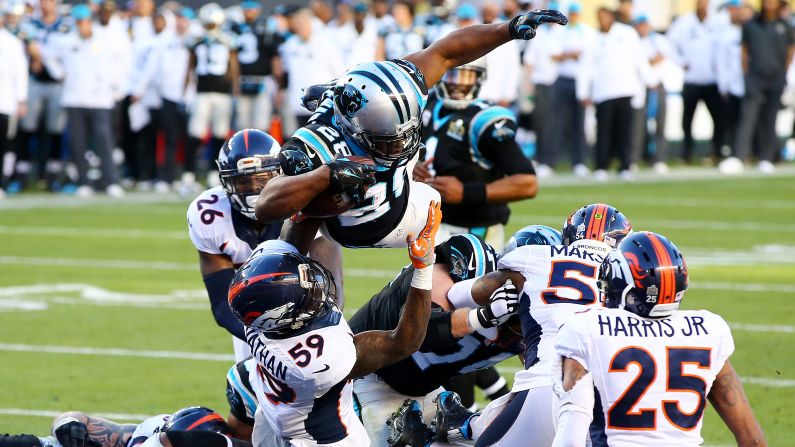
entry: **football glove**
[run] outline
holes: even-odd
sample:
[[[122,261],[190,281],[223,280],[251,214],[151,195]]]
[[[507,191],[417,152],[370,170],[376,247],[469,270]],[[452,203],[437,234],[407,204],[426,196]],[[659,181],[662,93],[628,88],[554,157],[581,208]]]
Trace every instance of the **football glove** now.
[[[435,237],[441,222],[442,215],[440,202],[431,201],[428,208],[428,215],[425,226],[415,240],[414,234],[409,234],[406,239],[408,246],[409,256],[413,266],[417,269],[422,269],[433,265],[434,259]]]
[[[356,206],[361,206],[364,200],[368,188],[376,183],[375,174],[376,170],[375,166],[359,163],[338,155],[332,160],[326,164],[330,170],[330,187],[349,196]]]
[[[492,293],[489,304],[485,305],[473,310],[481,327],[486,328],[495,327],[507,321],[513,315],[517,312],[519,301],[519,292],[509,278],[503,285]]]
[[[529,40],[535,37],[537,27],[544,23],[556,23],[562,25],[566,25],[568,21],[567,17],[558,11],[554,10],[534,10],[527,13],[514,17],[509,23],[509,32],[512,39],[516,39]]]
[[[303,90],[303,94],[301,98],[302,104],[308,111],[315,112],[315,111],[324,98],[324,93],[335,86],[335,83],[313,85],[304,89]]]
[[[101,447],[100,443],[89,438],[87,426],[74,418],[69,417],[60,421],[53,429],[53,433],[60,444],[64,447]]]

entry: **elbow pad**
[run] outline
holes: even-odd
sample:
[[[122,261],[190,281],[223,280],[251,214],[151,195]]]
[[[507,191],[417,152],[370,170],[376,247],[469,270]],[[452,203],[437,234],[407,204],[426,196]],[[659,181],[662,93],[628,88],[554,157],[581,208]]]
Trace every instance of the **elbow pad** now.
[[[212,313],[217,324],[225,329],[234,336],[244,341],[246,340],[244,326],[236,317],[233,313],[228,303],[228,290],[235,273],[235,269],[229,268],[211,274],[204,277],[204,282],[209,296]]]

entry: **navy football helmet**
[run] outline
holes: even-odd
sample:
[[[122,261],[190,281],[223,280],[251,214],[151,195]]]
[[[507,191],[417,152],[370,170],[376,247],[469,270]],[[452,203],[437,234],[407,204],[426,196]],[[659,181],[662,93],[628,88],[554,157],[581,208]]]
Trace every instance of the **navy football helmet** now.
[[[230,430],[224,418],[218,413],[208,408],[199,406],[194,406],[181,409],[171,415],[170,419],[162,426],[161,431],[171,430],[186,431],[206,431],[224,434],[229,434]]]
[[[328,313],[334,306],[336,299],[336,287],[332,274],[319,263],[303,255],[292,252],[263,252],[259,255],[253,255],[237,272],[231,283],[228,295],[229,304],[236,317],[245,325],[268,334],[280,336],[301,329],[312,320]]]
[[[587,239],[602,242],[613,248],[617,246],[623,238],[632,232],[632,227],[628,218],[612,206],[601,203],[597,203],[584,206],[571,214],[565,222],[562,231],[563,244],[567,246],[579,240]]]
[[[628,236],[606,257],[601,266],[599,274],[599,287],[603,294],[606,308],[623,308],[642,317],[663,317],[668,316],[678,309],[689,283],[686,263],[681,253],[673,243],[663,236],[655,233],[643,231]]]
[[[505,245],[498,255],[498,259],[504,256],[519,247],[527,245],[562,245],[562,237],[560,232],[550,227],[542,225],[529,225],[515,232]]]
[[[281,169],[278,157],[280,146],[278,142],[265,132],[254,129],[245,129],[238,132],[222,145],[218,155],[217,162],[220,173],[220,181],[230,200],[232,207],[247,217],[254,219],[254,208],[259,194],[269,180],[279,174]]]
[[[496,256],[494,248],[477,236],[470,234],[459,234],[451,237],[435,247],[435,264],[446,264],[449,269],[449,273],[454,282],[458,282],[479,277],[496,270]]]

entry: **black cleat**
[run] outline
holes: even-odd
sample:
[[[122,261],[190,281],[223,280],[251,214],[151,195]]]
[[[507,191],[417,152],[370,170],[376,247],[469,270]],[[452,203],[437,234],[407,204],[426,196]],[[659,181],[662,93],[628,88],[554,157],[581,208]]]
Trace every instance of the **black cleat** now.
[[[44,445],[38,437],[31,435],[26,434],[18,435],[0,434],[0,447],[44,447]]]
[[[448,442],[448,437],[452,434],[460,434],[464,439],[471,440],[471,432],[469,424],[470,418],[475,414],[463,406],[457,393],[450,391],[444,391],[438,395],[435,400],[437,407],[435,419],[434,423],[436,432],[436,440],[443,442]]]
[[[394,447],[410,446],[411,447],[426,447],[432,442],[433,434],[429,428],[424,423],[422,419],[422,414],[418,402],[414,400],[407,399],[400,408],[393,413],[386,423],[390,429],[390,435],[387,440],[389,446]]]

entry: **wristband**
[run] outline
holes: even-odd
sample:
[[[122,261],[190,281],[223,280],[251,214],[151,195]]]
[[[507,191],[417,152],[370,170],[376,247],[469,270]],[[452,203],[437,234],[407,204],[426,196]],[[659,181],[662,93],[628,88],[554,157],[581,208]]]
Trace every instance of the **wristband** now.
[[[486,184],[481,182],[468,182],[463,184],[463,194],[462,203],[478,205],[486,204],[487,197]]]
[[[471,332],[481,331],[486,328],[480,323],[478,315],[478,309],[471,309],[468,314],[468,324]]]
[[[65,425],[72,422],[81,422],[76,419],[76,418],[70,416],[59,420],[58,422],[54,424],[52,428],[52,433],[54,437],[55,435],[56,430]]]
[[[413,274],[411,283],[411,287],[424,290],[432,290],[432,282],[433,266],[429,266],[419,269],[415,269]]]

